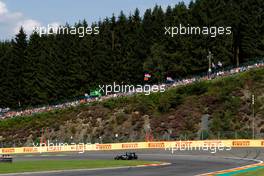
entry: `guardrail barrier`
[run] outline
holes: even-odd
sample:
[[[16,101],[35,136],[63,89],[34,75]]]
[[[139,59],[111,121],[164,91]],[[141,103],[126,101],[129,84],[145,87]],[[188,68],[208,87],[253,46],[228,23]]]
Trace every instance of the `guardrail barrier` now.
[[[119,150],[143,149],[158,149],[181,148],[185,148],[210,147],[214,147],[218,146],[218,147],[241,148],[252,148],[250,147],[260,148],[264,147],[264,140],[248,140],[242,139],[240,140],[212,140],[190,141],[167,141],[147,142],[143,142],[121,143],[97,144],[85,144],[81,143],[72,145],[61,143],[54,144],[54,143],[41,144],[41,146],[31,147],[7,148],[0,148],[0,154],[19,154],[40,153],[64,152],[75,152],[96,151]]]

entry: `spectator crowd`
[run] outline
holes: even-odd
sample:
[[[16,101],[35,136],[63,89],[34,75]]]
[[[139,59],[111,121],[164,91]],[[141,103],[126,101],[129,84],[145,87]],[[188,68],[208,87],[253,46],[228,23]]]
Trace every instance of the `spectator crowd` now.
[[[49,105],[37,108],[33,108],[22,110],[12,110],[9,108],[0,108],[0,120],[1,120],[14,117],[23,116],[29,116],[37,113],[48,112],[50,111],[66,109],[66,108],[79,106],[80,104],[106,100],[107,99],[114,98],[122,96],[128,96],[134,94],[130,92],[127,93],[122,93],[114,94],[98,97],[86,97],[86,98],[75,101],[54,105]],[[264,61],[260,61],[252,65],[243,66],[235,68],[224,70],[224,69],[210,73],[206,74],[203,75],[205,76],[196,76],[189,78],[178,80],[171,80],[171,79],[165,83],[164,82],[166,89],[167,89],[171,87],[176,87],[181,85],[185,85],[193,83],[199,81],[214,79],[220,77],[228,76],[242,72],[243,72],[256,68],[264,67]]]

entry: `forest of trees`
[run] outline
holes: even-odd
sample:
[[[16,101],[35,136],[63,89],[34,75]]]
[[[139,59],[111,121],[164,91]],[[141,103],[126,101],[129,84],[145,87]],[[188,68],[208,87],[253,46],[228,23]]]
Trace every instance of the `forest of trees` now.
[[[41,105],[78,97],[83,95],[99,85],[111,83],[143,84],[144,73],[149,73],[153,75],[151,83],[164,81],[168,75],[175,79],[203,72],[208,69],[207,55],[209,50],[214,54],[214,59],[221,62],[226,66],[236,66],[253,58],[264,56],[264,0],[197,0],[188,5],[181,3],[163,10],[159,5],[140,13],[138,9],[127,17],[122,11],[120,14],[89,25],[99,26],[101,35],[87,35],[83,38],[73,35],[47,35],[40,37],[36,32],[28,36],[22,29],[11,41],[0,41],[0,107],[6,107],[15,108]],[[214,38],[204,35],[192,35],[178,36],[173,38],[165,34],[164,26],[176,26],[180,24],[194,26],[232,26],[232,35],[224,35]],[[87,26],[88,22],[84,20],[74,24],[78,26]]]

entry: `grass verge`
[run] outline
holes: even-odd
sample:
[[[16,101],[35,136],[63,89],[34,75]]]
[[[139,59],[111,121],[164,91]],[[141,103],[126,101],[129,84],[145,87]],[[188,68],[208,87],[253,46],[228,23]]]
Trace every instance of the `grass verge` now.
[[[262,168],[250,171],[246,172],[239,173],[237,174],[232,175],[234,176],[264,176],[264,167],[262,167]]]
[[[7,163],[0,163],[0,174],[11,173],[35,172],[44,171],[68,170],[79,169],[85,169],[102,168],[115,167],[130,166],[134,166],[148,164],[158,163],[159,162],[139,161],[123,161],[117,160],[119,161],[113,160],[39,160],[37,161],[18,161],[11,163],[13,164]]]

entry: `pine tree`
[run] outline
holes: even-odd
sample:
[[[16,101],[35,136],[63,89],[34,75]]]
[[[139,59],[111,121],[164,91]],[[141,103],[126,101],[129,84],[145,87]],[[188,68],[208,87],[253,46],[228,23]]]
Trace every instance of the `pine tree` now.
[[[11,80],[16,86],[16,88],[14,88],[14,96],[16,97],[17,103],[20,106],[25,106],[22,104],[26,101],[25,98],[25,84],[26,80],[24,79],[25,69],[26,54],[27,42],[27,36],[22,27],[21,27],[18,34],[16,35],[15,40],[12,40],[12,54],[13,52],[12,64],[13,68],[12,72],[14,72],[14,76]]]
[[[151,83],[163,82],[167,76],[179,78],[208,71],[208,64],[207,55],[210,50],[214,55],[214,62],[220,61],[225,65],[236,65],[249,61],[254,57],[264,57],[264,27],[263,20],[264,16],[262,0],[246,0],[242,2],[237,0],[198,0],[190,2],[189,6],[181,2],[172,7],[168,6],[165,12],[158,4],[153,9],[148,9],[144,12],[142,18],[138,9],[127,17],[122,11],[118,16],[113,16],[89,25],[85,19],[75,23],[75,27],[86,27],[91,26],[100,28],[100,35],[86,35],[81,38],[77,35],[63,34],[45,35],[41,37],[36,31],[28,38],[22,27],[13,40],[0,42],[0,107],[21,108],[43,104],[55,103],[79,97],[103,84],[110,84],[114,82],[132,84],[144,83],[143,78],[145,71],[153,75]],[[232,27],[232,34],[213,37],[209,35],[179,35],[172,37],[164,34],[164,26],[179,26],[179,24],[186,26],[210,27],[215,26]],[[70,25],[66,23],[64,27],[70,29]]]

